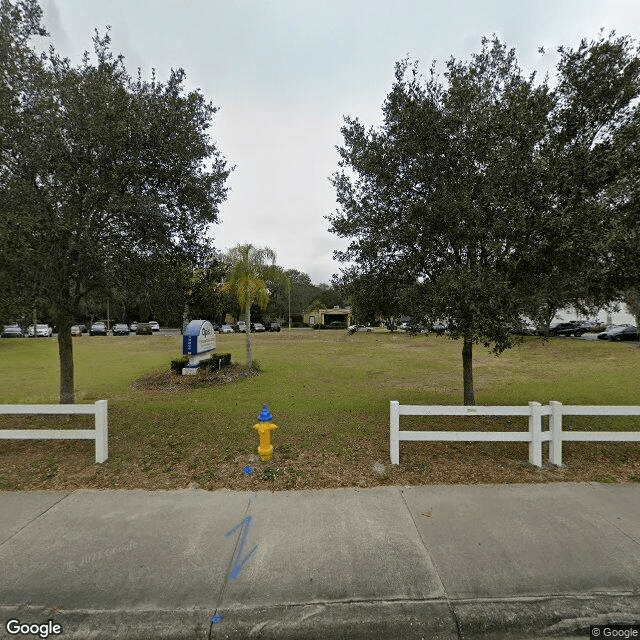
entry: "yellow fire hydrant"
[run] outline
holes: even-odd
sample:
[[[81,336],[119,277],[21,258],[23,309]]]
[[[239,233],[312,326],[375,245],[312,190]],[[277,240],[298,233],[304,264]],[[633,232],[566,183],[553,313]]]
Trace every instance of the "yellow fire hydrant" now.
[[[258,448],[258,453],[262,461],[270,461],[273,451],[273,447],[270,442],[270,434],[271,430],[279,428],[275,424],[271,423],[272,415],[265,404],[262,409],[261,413],[258,417],[259,423],[252,427],[257,430],[260,438],[260,444]]]

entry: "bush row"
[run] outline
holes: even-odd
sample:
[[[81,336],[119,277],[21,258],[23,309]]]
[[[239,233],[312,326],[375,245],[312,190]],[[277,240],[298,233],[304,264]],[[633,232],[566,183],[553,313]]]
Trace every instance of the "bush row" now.
[[[200,362],[198,366],[198,370],[212,370],[216,371],[231,364],[231,353],[221,354],[215,353],[208,359]],[[188,364],[189,360],[188,356],[182,356],[171,361],[170,367],[172,371],[179,375],[182,375],[182,369]]]

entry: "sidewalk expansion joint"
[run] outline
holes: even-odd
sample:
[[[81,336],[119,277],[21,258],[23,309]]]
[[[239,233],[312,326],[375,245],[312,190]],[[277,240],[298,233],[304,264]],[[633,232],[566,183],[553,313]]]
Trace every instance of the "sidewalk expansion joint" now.
[[[463,635],[460,621],[445,587],[441,576],[435,561],[424,538],[423,537],[410,509],[406,501],[403,489],[398,487],[398,489],[405,507],[414,526],[414,528],[422,544],[424,550],[430,560],[433,567],[442,591],[443,595],[442,601],[446,602],[451,616],[454,622],[457,634],[459,639],[463,639]]]
[[[58,500],[52,504],[43,511],[34,517],[19,529],[12,534],[6,538],[0,541],[0,548],[6,543],[11,540],[19,534],[26,528],[44,515],[50,510],[59,504],[63,500],[67,498],[72,492],[67,492]]]
[[[218,611],[223,603],[225,593],[232,570],[233,563],[238,553],[238,547],[241,543],[244,544],[244,537],[245,529],[242,525],[242,531],[238,536],[231,555],[229,561],[222,584],[213,608],[209,610],[208,616],[210,620],[209,635],[210,633],[215,619],[218,615]],[[256,493],[252,493],[249,497],[245,511],[243,521],[243,525],[246,520],[250,509],[253,498]]]

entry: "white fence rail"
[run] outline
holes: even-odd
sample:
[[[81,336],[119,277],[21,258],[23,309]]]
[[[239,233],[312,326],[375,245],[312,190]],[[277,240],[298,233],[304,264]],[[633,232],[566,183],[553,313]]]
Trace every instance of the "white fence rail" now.
[[[542,443],[549,441],[549,462],[557,466],[562,466],[562,441],[640,441],[640,432],[582,431],[562,431],[562,415],[586,415],[617,416],[640,415],[640,406],[583,406],[563,405],[559,402],[553,401],[544,406],[537,402],[529,402],[528,406],[498,406],[400,405],[398,401],[390,401],[390,455],[392,464],[399,464],[399,441],[458,441],[501,442],[529,442],[529,462],[538,467],[542,467]],[[400,415],[420,416],[528,416],[528,431],[516,432],[481,431],[400,431]],[[549,431],[542,431],[542,416],[549,416]]]
[[[97,463],[102,463],[108,459],[108,404],[106,400],[100,400],[92,404],[60,404],[38,405],[0,405],[0,414],[9,415],[33,414],[50,415],[73,415],[82,414],[95,415],[95,429],[61,429],[57,430],[45,429],[24,429],[0,430],[0,439],[95,439],[95,458]]]

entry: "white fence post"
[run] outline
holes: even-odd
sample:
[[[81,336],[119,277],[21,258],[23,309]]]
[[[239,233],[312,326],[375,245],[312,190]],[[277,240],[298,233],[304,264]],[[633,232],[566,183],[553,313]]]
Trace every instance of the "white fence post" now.
[[[529,463],[538,467],[542,467],[542,449],[541,426],[541,404],[537,402],[529,402],[530,413],[529,418],[529,433],[530,437],[529,448]]]
[[[562,404],[557,401],[549,401],[551,412],[549,420],[551,437],[549,443],[549,462],[558,467],[562,466]]]
[[[399,401],[390,401],[390,451],[391,463],[395,465],[399,464]]]
[[[108,405],[107,400],[100,400],[95,402],[95,451],[96,463],[102,463],[106,461],[108,457]]]

